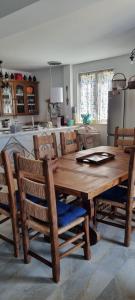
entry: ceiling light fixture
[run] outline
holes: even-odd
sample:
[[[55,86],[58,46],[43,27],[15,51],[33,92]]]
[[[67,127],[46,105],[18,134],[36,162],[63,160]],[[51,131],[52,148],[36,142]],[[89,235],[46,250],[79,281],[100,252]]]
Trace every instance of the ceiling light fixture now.
[[[53,85],[52,70],[53,69],[56,67],[61,65],[62,63],[58,61],[48,61],[48,64],[50,68],[50,96],[49,105],[50,119],[52,119],[52,113],[51,115],[52,107],[55,112],[57,116],[57,127],[60,127],[61,125],[61,105],[63,102],[63,87],[59,86],[56,85],[56,86]]]
[[[132,64],[134,63],[135,53],[135,47],[130,54],[131,65]]]
[[[63,101],[63,87],[59,87],[57,86],[53,87],[52,76],[52,68],[55,67],[60,66],[62,63],[58,61],[48,61],[48,65],[50,66],[50,103],[54,104],[57,103],[62,103]]]
[[[51,90],[53,85],[52,82],[52,68],[56,67],[61,65],[62,63],[58,61],[49,61],[47,62],[50,68],[50,103],[51,101]]]
[[[58,66],[62,64],[61,62],[57,61],[48,61],[48,65],[51,66]]]

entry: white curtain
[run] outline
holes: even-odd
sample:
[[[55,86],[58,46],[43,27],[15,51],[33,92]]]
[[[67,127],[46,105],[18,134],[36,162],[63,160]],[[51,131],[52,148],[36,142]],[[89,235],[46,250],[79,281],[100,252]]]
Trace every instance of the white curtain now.
[[[106,123],[107,121],[108,98],[108,91],[111,90],[111,86],[113,74],[114,74],[112,70],[108,70],[104,71],[90,73],[80,74],[80,120],[81,118],[81,114],[85,114],[89,113],[91,115],[92,119],[97,121],[99,123]]]

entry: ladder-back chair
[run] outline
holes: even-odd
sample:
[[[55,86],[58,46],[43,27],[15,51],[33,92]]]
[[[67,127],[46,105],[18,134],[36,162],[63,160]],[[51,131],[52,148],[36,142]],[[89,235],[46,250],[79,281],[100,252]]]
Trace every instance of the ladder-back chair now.
[[[33,138],[34,147],[35,159],[42,159],[47,155],[51,158],[56,158],[58,156],[57,149],[56,137],[55,133],[51,133],[51,135],[44,135],[38,136],[40,135],[34,135]]]
[[[114,146],[122,148],[122,149],[126,147],[126,146],[130,146],[135,145],[135,128],[121,128],[117,127],[116,126],[115,131]]]
[[[3,150],[0,155],[0,212],[3,218],[1,218],[0,223],[1,224],[9,220],[11,220],[12,227],[12,231],[13,239],[11,239],[6,236],[2,234],[0,234],[0,238],[12,244],[14,248],[14,256],[17,257],[19,256],[19,252],[20,238],[19,230],[18,213],[19,205],[16,199],[15,185],[13,176],[13,172],[11,162],[9,157],[8,152]]]
[[[134,225],[135,220],[133,217],[133,211],[135,207],[135,149],[133,148],[131,152],[130,157],[128,175],[128,188],[126,189],[123,187],[117,186],[112,188],[98,196],[95,200],[96,204],[95,206],[96,208],[96,221],[99,222],[109,225],[124,229],[125,234],[124,235],[124,245],[126,246],[130,246],[131,232],[134,228],[135,224]],[[117,209],[112,211],[112,206]]]
[[[25,263],[29,263],[31,255],[32,256],[52,268],[54,282],[59,282],[60,272],[60,259],[81,247],[83,248],[85,260],[90,258],[89,231],[89,225],[88,217],[84,209],[60,202],[59,199],[56,204],[56,198],[55,194],[53,172],[57,172],[57,160],[30,160],[15,154],[15,162],[17,173],[21,203],[20,201],[21,213],[23,239],[24,259]],[[51,254],[52,261],[49,261],[30,249],[29,238],[29,228],[46,235],[50,234]],[[78,233],[70,235],[69,239],[61,243],[59,239],[63,233],[68,231],[81,224],[84,226],[80,227]],[[59,251],[70,244],[74,244],[72,247],[64,252]],[[35,196],[35,203],[27,199],[27,194],[31,195],[31,199]],[[44,243],[42,247],[46,247]]]
[[[74,132],[62,132],[60,133],[61,149],[62,155],[64,155],[76,152],[80,150],[79,144],[79,140],[78,133],[77,131],[72,131]]]

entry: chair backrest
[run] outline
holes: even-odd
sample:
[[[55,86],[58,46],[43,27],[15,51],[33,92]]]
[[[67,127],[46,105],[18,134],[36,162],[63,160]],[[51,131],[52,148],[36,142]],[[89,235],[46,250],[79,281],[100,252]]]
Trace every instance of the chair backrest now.
[[[55,133],[50,134],[52,135],[45,135],[41,136],[35,135],[33,137],[34,148],[35,158],[37,159],[41,159],[45,158],[46,154],[49,158],[55,158],[59,155],[57,153],[57,149],[56,138]]]
[[[134,202],[135,200],[135,150],[133,147],[130,153],[129,167],[128,174],[128,200],[131,204],[133,200]],[[130,204],[129,205],[130,207]]]
[[[16,215],[16,204],[15,189],[15,185],[13,176],[13,172],[11,163],[9,155],[7,150],[3,150],[0,154],[0,211],[5,213],[8,210],[6,209],[8,206],[9,210],[9,213],[12,212],[12,217],[15,212]]]
[[[114,146],[118,147],[123,148],[127,146],[130,146],[135,145],[135,128],[122,128],[116,127],[115,129],[115,133]]]
[[[78,132],[76,131],[72,131],[74,132],[62,132],[60,133],[61,149],[62,155],[67,155],[65,154],[73,153],[79,151],[79,141]]]
[[[42,160],[31,160],[20,156],[19,154],[15,153],[15,164],[18,181],[18,184],[20,196],[20,202],[21,214],[25,220],[26,216],[30,219],[42,221],[48,223],[53,231],[56,230],[57,235],[57,222],[56,203],[56,199],[54,186],[53,173],[57,168],[57,160],[50,160],[46,159]],[[29,198],[34,196],[39,201],[30,201]]]

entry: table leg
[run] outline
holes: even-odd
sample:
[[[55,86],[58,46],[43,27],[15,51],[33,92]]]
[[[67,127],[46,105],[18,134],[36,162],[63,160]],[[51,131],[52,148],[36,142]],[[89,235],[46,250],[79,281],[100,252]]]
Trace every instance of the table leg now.
[[[87,194],[82,194],[82,202],[83,206],[87,211],[89,216],[90,224],[89,229],[90,227],[90,245],[93,245],[97,243],[100,239],[100,235],[98,231],[97,231],[95,219],[95,215],[94,200],[92,199],[88,199],[88,198]]]

